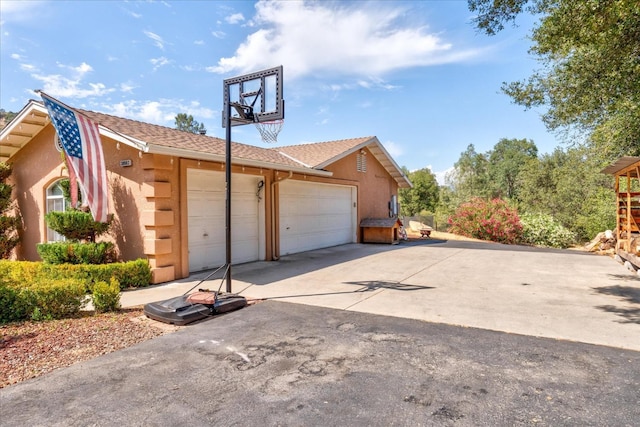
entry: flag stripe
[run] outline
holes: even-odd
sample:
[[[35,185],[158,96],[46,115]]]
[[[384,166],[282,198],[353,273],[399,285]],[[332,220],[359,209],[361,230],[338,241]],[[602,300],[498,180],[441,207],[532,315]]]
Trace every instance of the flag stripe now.
[[[59,102],[41,93],[43,99],[48,110],[53,124],[58,134],[63,147],[79,184],[83,189],[90,209],[95,220],[101,222],[107,222],[108,203],[106,169],[98,125],[87,117],[65,106]]]

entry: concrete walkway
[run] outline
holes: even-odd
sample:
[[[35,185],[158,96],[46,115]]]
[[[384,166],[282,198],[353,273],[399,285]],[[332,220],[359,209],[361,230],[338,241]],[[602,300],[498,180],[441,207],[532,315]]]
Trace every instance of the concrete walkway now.
[[[403,242],[396,246],[352,244],[283,257],[278,262],[257,262],[233,267],[233,291],[249,298],[281,301],[367,313],[392,316],[520,334],[610,346],[640,351],[640,278],[609,257],[568,250],[557,250],[474,242],[423,240]],[[121,300],[124,307],[135,306],[180,295],[198,283],[208,273],[198,273],[185,280],[123,293]],[[219,289],[220,279],[212,279],[200,284],[199,288]]]

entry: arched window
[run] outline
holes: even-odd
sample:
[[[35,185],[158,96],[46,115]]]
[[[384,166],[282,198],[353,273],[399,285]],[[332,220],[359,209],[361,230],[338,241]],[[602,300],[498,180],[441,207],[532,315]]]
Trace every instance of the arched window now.
[[[65,211],[69,208],[69,204],[64,197],[61,184],[62,180],[58,180],[49,186],[46,193],[46,209],[47,213],[55,211]],[[47,229],[47,242],[65,241],[65,237],[58,233],[48,228]]]

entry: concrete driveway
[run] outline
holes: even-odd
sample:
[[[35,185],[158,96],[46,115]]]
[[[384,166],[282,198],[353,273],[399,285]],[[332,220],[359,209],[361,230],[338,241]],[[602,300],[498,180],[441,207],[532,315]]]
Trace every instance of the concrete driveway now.
[[[383,245],[352,244],[283,257],[279,262],[259,262],[233,267],[233,290],[249,298],[276,300],[359,312],[400,317],[528,335],[599,344],[640,351],[640,278],[609,257],[582,252],[474,242],[426,240],[407,241],[395,246]],[[207,275],[202,272],[186,280],[162,286],[124,293],[122,299],[123,305],[132,306],[180,295]],[[199,286],[214,289],[220,286],[220,280],[209,280]]]

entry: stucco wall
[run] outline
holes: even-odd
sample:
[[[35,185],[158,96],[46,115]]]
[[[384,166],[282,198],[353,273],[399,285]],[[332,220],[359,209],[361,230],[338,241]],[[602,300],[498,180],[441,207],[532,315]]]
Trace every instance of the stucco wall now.
[[[366,147],[365,149],[367,160],[366,172],[361,172],[357,171],[357,153],[353,153],[331,165],[329,165],[326,169],[334,173],[334,177],[357,181],[360,182],[358,198],[359,202],[359,216],[358,221],[364,218],[385,218],[389,217],[389,209],[388,204],[392,196],[398,194],[398,186],[396,182],[376,159]]]
[[[68,177],[68,172],[62,161],[61,155],[54,146],[55,131],[50,124],[11,159],[13,167],[12,181],[15,185],[14,192],[23,220],[24,229],[21,234],[21,242],[16,252],[17,258],[24,260],[40,260],[36,248],[36,244],[46,242],[47,230],[44,218],[46,211],[46,189],[57,180]],[[98,238],[104,241],[111,241],[115,243],[120,257],[125,261],[143,257],[143,237],[140,230],[140,218],[138,204],[142,199],[141,195],[143,175],[139,165],[138,150],[102,137],[110,196],[109,201],[109,213],[113,214],[113,221],[108,234]],[[133,167],[120,167],[120,160],[132,159]]]

